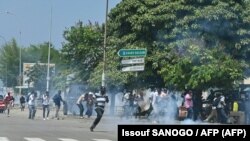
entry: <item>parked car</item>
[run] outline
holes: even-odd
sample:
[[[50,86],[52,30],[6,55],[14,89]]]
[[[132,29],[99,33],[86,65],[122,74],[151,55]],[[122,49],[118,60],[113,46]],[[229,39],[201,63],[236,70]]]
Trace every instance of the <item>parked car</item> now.
[[[3,113],[6,107],[4,101],[4,96],[2,95],[0,95],[0,113]]]

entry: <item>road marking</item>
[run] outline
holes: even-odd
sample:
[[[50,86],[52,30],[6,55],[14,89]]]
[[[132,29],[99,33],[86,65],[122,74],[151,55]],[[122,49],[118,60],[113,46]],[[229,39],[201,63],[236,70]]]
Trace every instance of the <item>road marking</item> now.
[[[9,141],[8,138],[4,137],[0,137],[0,141]]]
[[[111,141],[113,140],[103,139],[93,139],[91,140],[98,141]]]
[[[32,138],[24,137],[25,140],[30,141],[47,141],[39,138]]]
[[[64,141],[78,141],[78,140],[67,138],[58,138],[59,140]]]

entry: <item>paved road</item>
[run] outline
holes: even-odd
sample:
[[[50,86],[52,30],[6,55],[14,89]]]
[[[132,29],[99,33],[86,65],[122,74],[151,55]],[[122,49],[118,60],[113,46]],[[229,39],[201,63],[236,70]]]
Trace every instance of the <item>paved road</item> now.
[[[130,119],[128,120],[122,119],[116,116],[111,116],[105,115],[94,131],[95,132],[90,132],[89,128],[93,121],[95,116],[89,119],[87,118],[81,119],[77,116],[72,116],[70,115],[66,116],[62,116],[60,120],[52,119],[55,112],[53,109],[50,114],[51,115],[49,120],[43,120],[42,115],[42,110],[38,110],[36,116],[35,120],[28,119],[28,110],[26,109],[22,112],[18,109],[12,109],[9,117],[5,114],[0,114],[0,141],[117,141],[117,128],[119,124],[152,124],[152,122],[145,119]],[[191,123],[187,121],[185,122],[173,121],[171,122],[167,122],[167,124],[188,124]]]
[[[59,140],[64,141],[117,141],[117,122],[113,122],[109,117],[104,117],[94,132],[90,132],[89,128],[93,121],[95,117],[88,119],[79,119],[78,117],[72,116],[64,117],[64,119],[57,120],[55,119],[43,120],[42,115],[42,111],[40,110],[37,111],[36,117],[34,120],[28,119],[28,110],[22,112],[18,109],[12,109],[11,113],[9,118],[6,114],[0,114],[0,141],[55,141]],[[50,115],[54,115],[54,111],[52,111]]]

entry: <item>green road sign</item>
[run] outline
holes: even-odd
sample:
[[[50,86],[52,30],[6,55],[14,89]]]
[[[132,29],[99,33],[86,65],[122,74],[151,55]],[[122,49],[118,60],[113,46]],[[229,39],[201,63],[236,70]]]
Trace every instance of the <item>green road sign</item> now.
[[[147,52],[147,50],[145,49],[121,49],[118,51],[118,55],[121,57],[145,57]]]

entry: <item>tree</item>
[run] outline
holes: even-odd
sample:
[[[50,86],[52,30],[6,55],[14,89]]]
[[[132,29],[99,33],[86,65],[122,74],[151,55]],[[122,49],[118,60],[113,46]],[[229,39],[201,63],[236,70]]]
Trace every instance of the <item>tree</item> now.
[[[138,76],[142,80],[144,87],[154,86],[155,87],[162,87],[164,86],[178,90],[191,89],[195,90],[194,95],[195,99],[196,115],[201,107],[201,94],[202,90],[207,90],[207,88],[216,87],[229,89],[233,87],[237,81],[243,80],[246,75],[245,70],[249,69],[249,64],[246,59],[249,59],[249,25],[249,1],[239,0],[240,1],[230,0],[214,0],[210,1],[202,0],[145,0],[124,0],[113,9],[109,15],[110,19],[109,27],[112,36],[110,39],[117,48],[114,48],[115,52],[122,48],[147,48],[148,54],[146,58],[145,71]],[[135,81],[133,75],[127,77],[127,83],[133,85]]]
[[[48,53],[49,43],[47,42],[45,42],[40,44],[34,45],[30,45],[29,47],[25,48],[23,48],[23,54],[25,54],[22,58],[23,62],[26,63],[34,63],[38,62],[43,63],[47,63],[48,61]],[[52,44],[51,46],[50,53],[50,63],[55,63],[60,64],[61,60],[61,57],[59,51],[54,48]]]
[[[142,80],[145,79],[147,85],[152,76],[156,76],[154,80],[155,82],[164,80],[163,85],[170,86],[182,90],[186,87],[196,89],[203,90],[210,87],[228,87],[232,86],[234,82],[244,78],[244,71],[248,66],[246,61],[249,57],[249,51],[247,47],[249,44],[249,15],[249,1],[224,1],[212,0],[214,1],[172,0],[168,1],[162,0],[140,0],[136,1],[130,0],[124,0],[115,8],[110,12],[110,27],[112,35],[112,40],[117,47],[117,52],[120,47],[129,48],[143,47],[148,49],[148,55],[146,59],[146,70],[141,74]],[[155,85],[161,86],[161,83]]]
[[[63,45],[61,52],[66,61],[66,63],[71,65],[70,66],[71,70],[75,70],[74,72],[79,81],[83,83],[87,83],[87,81],[89,78],[91,73],[98,64],[102,58],[103,46],[103,32],[102,28],[97,24],[99,23],[94,24],[90,23],[84,26],[82,22],[78,22],[75,26],[73,26],[69,29],[65,30],[63,35],[66,41]]]
[[[19,57],[16,56],[19,56],[20,47],[18,47],[18,46],[15,39],[12,39],[11,41],[6,44],[1,48],[0,61],[0,76],[2,80],[5,80],[5,86],[8,87],[13,87],[18,85],[18,80],[20,80],[19,73]]]
[[[173,2],[168,5],[178,4],[173,11],[168,11],[177,16],[171,22],[166,24],[164,29],[159,32],[165,36],[158,44],[166,43],[164,47],[167,51],[161,53],[159,62],[162,67],[160,73],[164,78],[165,81],[171,84],[178,84],[178,87],[182,89],[186,87],[203,90],[210,87],[215,87],[228,88],[232,87],[235,81],[243,80],[245,74],[243,73],[247,66],[246,60],[248,57],[249,52],[247,48],[249,44],[249,36],[243,32],[249,30],[248,22],[244,21],[245,17],[243,13],[248,9],[245,5],[243,1],[215,1],[196,1],[198,2],[190,1],[181,1]]]
[[[135,73],[128,73],[127,80],[127,85],[132,85],[128,87],[135,87],[133,83],[142,84],[136,87],[164,87],[163,78],[157,72],[161,69],[158,67],[153,67],[154,60],[154,53],[157,48],[155,42],[157,37],[156,36],[158,30],[163,28],[165,22],[169,21],[169,17],[162,15],[165,12],[163,8],[167,5],[166,1],[158,0],[159,1],[147,0],[146,1],[140,0],[136,1],[130,0],[124,0],[113,9],[111,11],[109,15],[110,18],[109,23],[109,27],[111,34],[110,40],[111,44],[116,47],[114,52],[118,52],[119,49],[124,48],[147,48],[147,55],[145,59],[146,64],[145,65],[145,69],[143,72],[139,72],[137,78]]]

